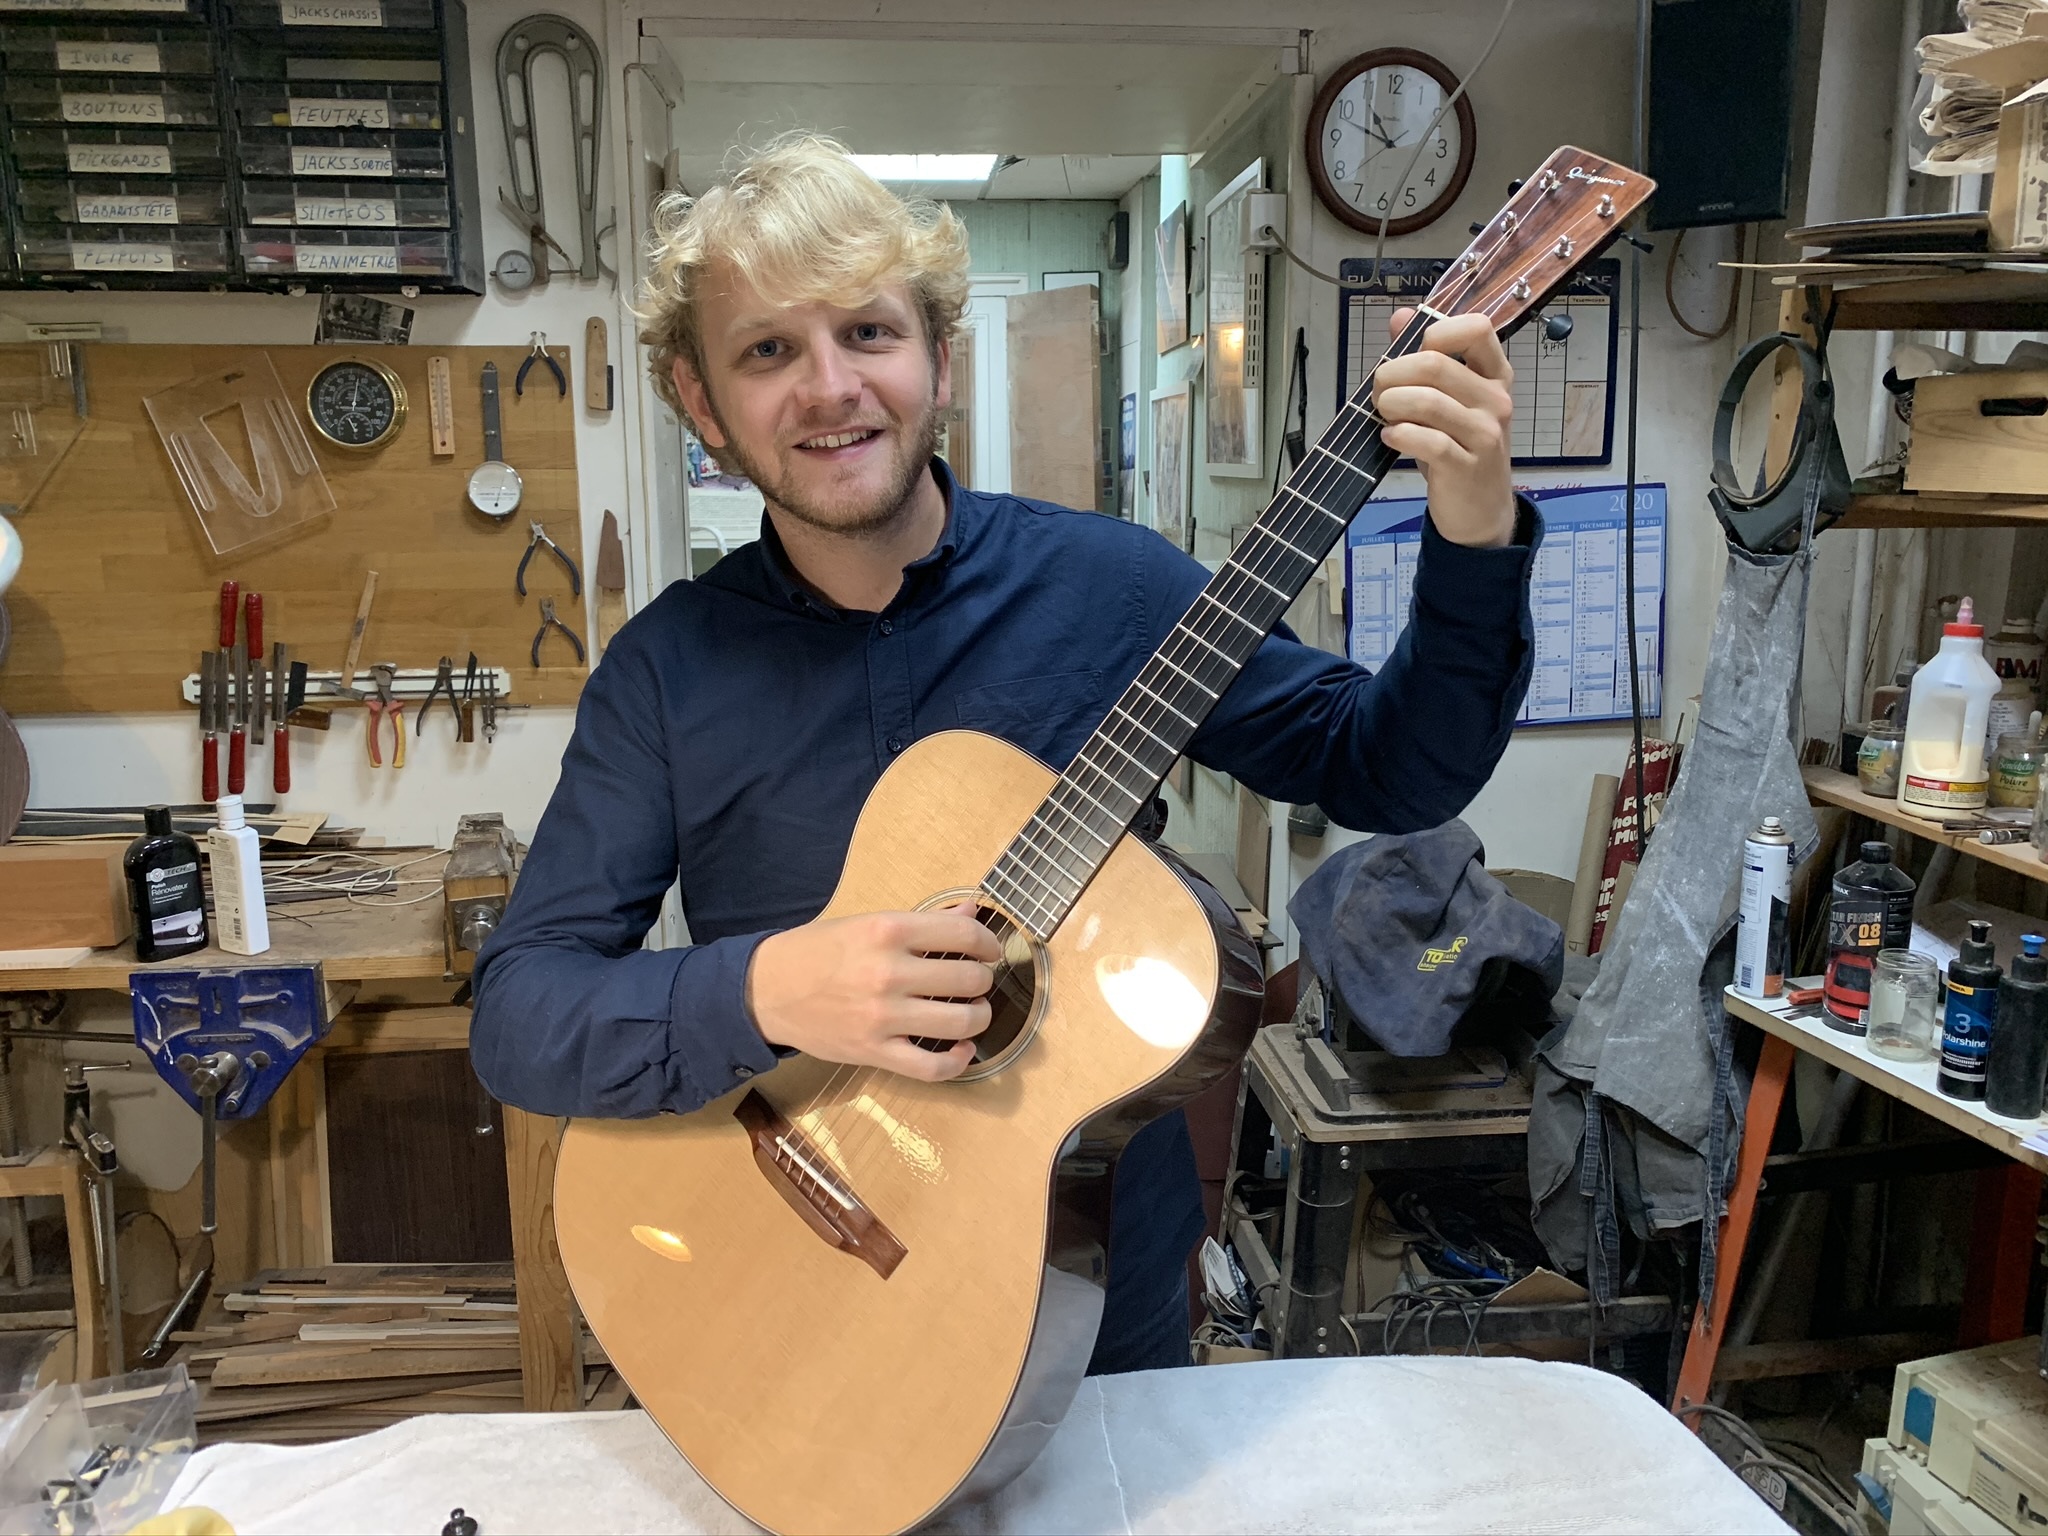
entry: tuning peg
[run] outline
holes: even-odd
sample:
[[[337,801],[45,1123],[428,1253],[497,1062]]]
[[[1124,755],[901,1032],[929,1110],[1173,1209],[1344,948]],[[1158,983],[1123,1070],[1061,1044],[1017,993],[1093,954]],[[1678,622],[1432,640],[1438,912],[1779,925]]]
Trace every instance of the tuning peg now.
[[[1469,227],[1469,234],[1475,237],[1483,233],[1487,227],[1484,222],[1473,222]]]
[[[1655,249],[1654,245],[1632,234],[1625,232],[1620,237],[1645,254],[1653,254]]]
[[[1510,180],[1508,184],[1508,192],[1510,197],[1517,195],[1525,184],[1525,180],[1520,178]]]
[[[1573,329],[1573,318],[1570,313],[1561,312],[1547,316],[1544,321],[1544,333],[1547,340],[1554,343],[1564,342],[1571,334]]]

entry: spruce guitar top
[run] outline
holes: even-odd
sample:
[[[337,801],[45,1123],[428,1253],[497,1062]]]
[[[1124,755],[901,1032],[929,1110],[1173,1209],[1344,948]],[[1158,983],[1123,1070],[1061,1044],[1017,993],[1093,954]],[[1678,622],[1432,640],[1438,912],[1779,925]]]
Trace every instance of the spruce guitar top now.
[[[1248,1045],[1263,988],[1257,954],[1225,904],[1181,866],[1125,831],[1206,716],[1320,565],[1397,456],[1382,443],[1367,379],[1063,772],[993,737],[959,730],[919,740],[885,771],[859,816],[838,888],[822,916],[928,908],[972,898],[1006,951],[975,1062],[959,1080],[930,1084],[799,1056],[691,1114],[649,1120],[572,1122],[561,1146],[554,1207],[560,1250],[583,1313],[641,1403],[696,1470],[743,1515],[776,1532],[906,1531],[954,1500],[994,1489],[1029,1463],[1060,1421],[1083,1375],[1101,1314],[1109,1175],[1128,1135],[1216,1079]],[[1548,157],[1420,305],[1425,319],[1482,312],[1509,333],[1615,237],[1653,184],[1610,161],[1567,146]],[[1413,325],[1388,356],[1416,350],[1424,327]]]

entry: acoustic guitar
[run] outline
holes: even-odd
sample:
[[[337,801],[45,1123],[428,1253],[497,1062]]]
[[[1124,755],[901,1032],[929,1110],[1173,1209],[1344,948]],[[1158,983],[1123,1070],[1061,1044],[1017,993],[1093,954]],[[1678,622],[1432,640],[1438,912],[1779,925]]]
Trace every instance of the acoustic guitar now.
[[[826,917],[973,901],[1006,952],[974,1063],[959,1079],[936,1085],[799,1056],[690,1114],[633,1121],[574,1120],[561,1145],[553,1211],[561,1254],[582,1313],[641,1404],[703,1478],[740,1513],[775,1532],[897,1532],[916,1526],[952,1501],[990,1491],[1028,1465],[1060,1422],[1082,1378],[1101,1316],[1110,1177],[1118,1150],[1137,1127],[1213,1082],[1250,1043],[1262,984],[1256,953],[1223,901],[1128,829],[1205,717],[1322,562],[1397,457],[1382,442],[1367,383],[1351,399],[1063,772],[992,736],[956,730],[921,739],[889,765],[862,810]],[[1511,332],[1616,236],[1652,183],[1603,158],[1568,147],[1553,153],[1427,295],[1424,318],[1483,312]],[[1424,327],[1413,325],[1387,355],[1416,350]]]

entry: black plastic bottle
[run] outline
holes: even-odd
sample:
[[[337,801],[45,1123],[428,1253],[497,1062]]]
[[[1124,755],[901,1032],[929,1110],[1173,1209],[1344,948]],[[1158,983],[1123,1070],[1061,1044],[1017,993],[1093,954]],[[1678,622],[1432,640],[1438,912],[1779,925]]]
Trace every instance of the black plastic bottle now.
[[[1828,957],[1824,983],[1823,1021],[1837,1030],[1859,1035],[1866,1034],[1871,979],[1878,950],[1910,947],[1915,881],[1894,863],[1890,846],[1873,840],[1861,846],[1862,860],[1843,869],[1833,878],[1829,914]]]
[[[129,846],[123,862],[135,924],[135,943],[138,960],[150,962],[179,957],[204,948],[209,940],[199,849],[195,839],[175,831],[169,807],[160,805],[145,809],[145,834]]]
[[[1962,1100],[1983,1100],[1986,1094],[1986,1058],[1996,1029],[1998,997],[2002,973],[1996,962],[1988,921],[1971,920],[1958,959],[1950,963],[1936,1086],[1943,1094]]]
[[[1996,1023],[1986,1061],[1986,1108],[1999,1115],[2028,1119],[2040,1116],[2048,1093],[2048,956],[2043,956],[2044,937],[2031,934],[2022,937],[2023,952],[2012,959],[2010,974],[2000,983]]]

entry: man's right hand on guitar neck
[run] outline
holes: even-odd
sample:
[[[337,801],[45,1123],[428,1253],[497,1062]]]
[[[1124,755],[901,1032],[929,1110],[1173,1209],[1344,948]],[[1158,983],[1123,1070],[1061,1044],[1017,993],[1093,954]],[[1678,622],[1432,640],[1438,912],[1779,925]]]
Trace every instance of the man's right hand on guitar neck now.
[[[987,998],[1002,951],[997,939],[973,917],[972,904],[918,913],[880,913],[819,920],[769,936],[756,948],[748,973],[745,999],[757,1029],[769,1044],[835,1062],[876,1067],[929,1082],[956,1077],[973,1062],[972,1039],[988,1026],[992,1014]],[[914,1043],[916,1038],[957,1041],[942,1053]]]

